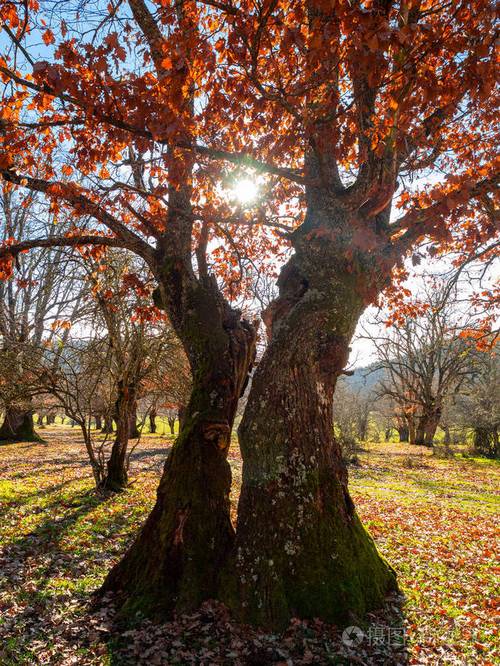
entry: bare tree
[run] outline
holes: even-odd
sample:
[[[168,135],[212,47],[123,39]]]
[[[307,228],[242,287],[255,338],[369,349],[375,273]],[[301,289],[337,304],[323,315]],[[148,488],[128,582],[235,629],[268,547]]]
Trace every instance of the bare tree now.
[[[368,386],[361,384],[353,384],[347,378],[343,377],[338,382],[337,392],[339,397],[334,406],[333,415],[335,431],[344,452],[352,452],[359,443],[367,440],[369,435],[370,415],[375,403],[376,395]]]
[[[458,427],[462,433],[472,435],[473,450],[477,454],[492,458],[498,458],[500,454],[499,434],[500,422],[500,361],[498,343],[489,351],[476,352],[475,361],[476,372],[467,379],[460,393],[454,396],[446,410],[449,425]]]
[[[0,399],[5,411],[3,423],[0,429],[0,441],[40,440],[35,432],[33,420],[33,378],[30,373],[30,369],[40,351],[43,339],[47,342],[64,319],[75,319],[81,307],[81,282],[76,279],[76,266],[67,250],[63,248],[39,248],[32,254],[20,254],[17,258],[17,275],[6,281],[0,281]],[[24,198],[5,187],[0,198],[1,240],[5,242],[10,237],[26,238],[40,232],[51,235],[56,228],[59,234],[65,226],[64,219],[56,226],[51,215],[39,205],[34,195],[28,195]]]
[[[410,443],[431,446],[442,415],[445,399],[453,392],[458,392],[466,379],[477,371],[473,362],[475,346],[473,339],[464,337],[463,332],[474,326],[473,315],[461,311],[457,304],[457,289],[455,284],[450,287],[449,283],[433,279],[427,283],[422,306],[419,313],[406,316],[401,325],[395,327],[386,335],[375,338],[379,367],[384,370],[385,376],[379,383],[378,394],[388,396],[395,402],[395,415],[401,434],[406,428]]]
[[[104,330],[103,342],[106,349],[106,369],[111,381],[113,401],[111,415],[117,426],[110,455],[106,462],[106,471],[99,485],[108,490],[119,491],[127,485],[129,460],[128,450],[129,438],[139,438],[140,433],[137,427],[137,405],[142,393],[144,381],[154,372],[154,368],[165,366],[165,360],[179,344],[164,315],[151,305],[152,278],[137,260],[120,250],[107,251],[102,258],[90,264],[88,277],[91,284],[96,307],[93,314],[94,322]]]

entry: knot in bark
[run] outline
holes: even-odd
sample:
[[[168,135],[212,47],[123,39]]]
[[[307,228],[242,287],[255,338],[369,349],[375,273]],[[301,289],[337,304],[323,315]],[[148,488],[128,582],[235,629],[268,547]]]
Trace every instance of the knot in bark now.
[[[204,440],[212,444],[221,451],[225,451],[229,448],[230,438],[230,429],[227,421],[210,421],[202,423],[202,431]]]

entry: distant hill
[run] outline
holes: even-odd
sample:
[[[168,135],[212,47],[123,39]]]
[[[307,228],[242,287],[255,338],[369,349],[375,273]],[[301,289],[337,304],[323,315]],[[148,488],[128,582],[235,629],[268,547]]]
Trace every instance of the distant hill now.
[[[376,363],[373,363],[367,366],[354,369],[354,374],[351,376],[346,375],[342,376],[342,380],[353,391],[372,391],[376,386],[385,376],[385,370]]]

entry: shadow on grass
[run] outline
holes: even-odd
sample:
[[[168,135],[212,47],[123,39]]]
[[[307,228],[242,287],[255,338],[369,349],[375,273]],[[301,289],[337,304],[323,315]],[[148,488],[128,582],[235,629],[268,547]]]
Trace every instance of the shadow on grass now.
[[[42,489],[37,489],[31,492],[22,493],[17,493],[15,497],[10,497],[11,492],[6,496],[0,492],[0,504],[3,510],[19,507],[29,504],[35,499],[44,498],[60,491],[78,481],[86,479],[92,479],[92,475],[88,474],[77,479],[72,478]],[[59,498],[50,503],[43,506],[36,506],[33,512],[39,512],[55,505],[59,503]],[[13,478],[25,478],[13,474]]]
[[[130,458],[131,462],[137,461],[141,461],[148,458],[152,458],[153,459],[159,457],[166,459],[172,447],[170,446],[166,446],[161,448],[154,448],[140,449],[138,448],[132,452]]]
[[[48,518],[27,534],[15,539],[0,551],[0,590],[4,620],[11,618],[10,626],[0,623],[0,634],[3,638],[0,649],[0,663],[13,664],[35,663],[31,650],[32,641],[50,644],[58,630],[58,623],[53,617],[67,612],[65,600],[74,593],[67,592],[86,571],[75,553],[65,553],[60,544],[66,535],[84,516],[109,499],[104,494],[78,492],[68,497],[57,496],[50,504],[43,507],[44,512],[64,503],[64,515]],[[68,482],[45,489],[45,493],[61,490]],[[95,547],[102,549],[103,540]],[[92,555],[86,551],[84,556]],[[120,523],[116,529],[121,529]]]

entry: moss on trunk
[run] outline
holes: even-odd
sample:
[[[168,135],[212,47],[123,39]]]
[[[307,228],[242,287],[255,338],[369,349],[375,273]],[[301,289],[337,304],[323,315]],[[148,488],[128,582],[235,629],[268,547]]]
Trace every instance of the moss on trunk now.
[[[244,389],[255,352],[255,329],[224,301],[212,279],[204,284],[197,283],[186,304],[188,317],[177,323],[177,328],[190,362],[193,376],[192,393],[184,414],[181,431],[167,459],[157,494],[156,504],[137,538],[122,560],[108,575],[101,591],[114,591],[121,615],[129,616],[139,611],[148,616],[165,617],[175,610],[184,611],[192,609],[216,594],[220,571],[234,542],[234,532],[230,519],[230,500],[231,473],[227,458],[231,431],[239,397]]]

